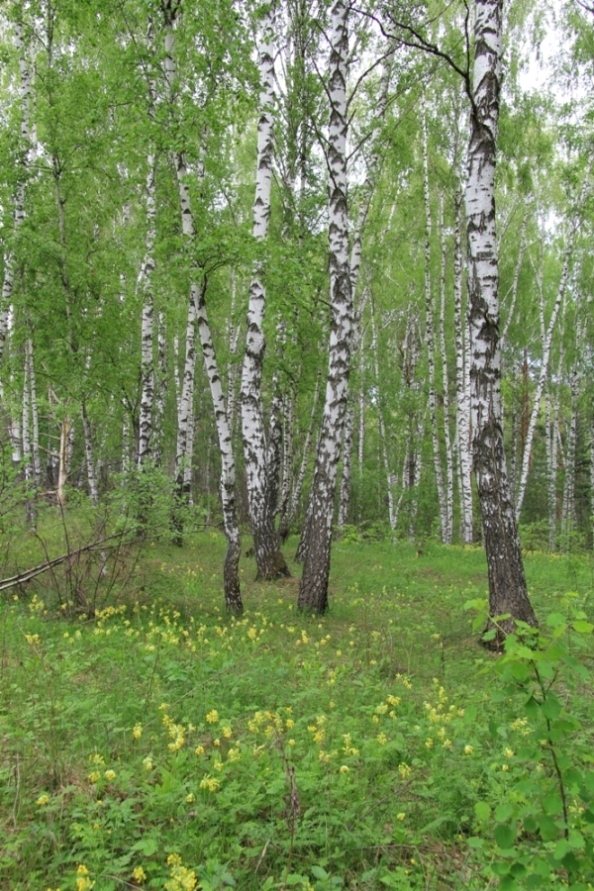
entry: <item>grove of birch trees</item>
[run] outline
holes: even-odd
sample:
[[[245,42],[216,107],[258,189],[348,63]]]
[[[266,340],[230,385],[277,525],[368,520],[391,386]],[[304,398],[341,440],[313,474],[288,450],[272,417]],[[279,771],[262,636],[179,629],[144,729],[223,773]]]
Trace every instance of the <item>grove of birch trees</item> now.
[[[183,547],[196,524],[218,526],[228,539],[223,581],[227,608],[242,611],[238,563],[253,538],[254,574],[265,580],[291,575],[286,559],[296,551],[303,569],[297,601],[301,610],[326,611],[332,537],[439,540],[448,545],[484,544],[489,568],[492,613],[535,622],[526,591],[520,546],[556,550],[594,546],[594,294],[592,173],[594,92],[594,12],[581,0],[216,0],[17,0],[0,6],[0,431],[3,511],[17,489],[23,493],[20,523],[34,530],[41,507],[74,511],[81,502],[134,513],[140,536],[160,503],[160,527],[149,530]]]

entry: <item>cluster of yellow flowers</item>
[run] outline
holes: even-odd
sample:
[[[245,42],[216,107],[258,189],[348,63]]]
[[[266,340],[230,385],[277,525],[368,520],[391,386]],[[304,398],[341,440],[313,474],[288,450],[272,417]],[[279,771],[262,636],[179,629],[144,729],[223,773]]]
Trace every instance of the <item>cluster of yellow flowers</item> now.
[[[320,745],[324,742],[326,734],[325,726],[327,719],[325,715],[320,715],[315,718],[315,723],[308,725],[307,729],[312,734],[312,738],[314,742]]]
[[[170,854],[167,859],[167,863],[170,868],[170,874],[171,878],[165,883],[164,888],[168,891],[194,891],[197,887],[197,879],[194,871],[183,866],[181,858],[178,854]]]
[[[164,703],[160,706],[160,710],[163,711],[162,722],[167,729],[168,733],[172,740],[168,745],[168,749],[172,752],[177,752],[185,745],[186,739],[186,729],[184,725],[175,723],[168,713],[168,705]],[[190,724],[188,730],[194,729]]]
[[[77,869],[76,891],[89,891],[95,884],[89,877],[89,871],[84,864],[80,864]]]
[[[429,737],[425,742],[425,748],[432,749],[436,740],[440,742],[442,747],[448,749],[453,748],[453,743],[447,732],[446,727],[456,718],[462,718],[464,715],[464,709],[459,708],[452,704],[447,707],[448,697],[444,687],[440,683],[438,679],[434,677],[433,682],[436,692],[437,701],[434,705],[429,702],[425,701],[424,706],[429,720],[431,724],[440,725],[436,732],[436,739]],[[469,755],[472,751],[472,747],[467,747],[469,750],[464,753]]]
[[[210,792],[216,792],[220,787],[221,783],[218,778],[207,775],[200,782],[199,787]]]

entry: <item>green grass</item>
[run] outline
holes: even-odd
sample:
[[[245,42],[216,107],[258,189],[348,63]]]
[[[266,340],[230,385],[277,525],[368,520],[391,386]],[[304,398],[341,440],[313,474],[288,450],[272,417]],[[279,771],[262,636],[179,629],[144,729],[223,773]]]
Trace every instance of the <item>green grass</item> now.
[[[184,551],[148,543],[139,563],[130,560],[105,603],[97,592],[98,619],[73,616],[63,577],[41,577],[23,593],[9,592],[0,611],[0,889],[8,891],[80,891],[143,887],[174,891],[236,887],[240,889],[416,889],[485,888],[500,880],[509,887],[586,888],[593,878],[587,825],[590,813],[583,777],[592,775],[592,661],[570,629],[562,628],[570,653],[548,656],[566,725],[559,725],[557,743],[544,745],[546,717],[525,712],[533,680],[516,678],[511,689],[496,658],[479,647],[466,602],[486,598],[486,565],[481,549],[425,545],[421,555],[409,544],[338,542],[334,548],[330,614],[317,620],[296,613],[296,581],[256,585],[252,561],[242,561],[246,614],[238,621],[224,613],[220,574],[225,541],[215,533],[197,535]],[[594,609],[591,556],[557,557],[533,553],[525,559],[531,594],[542,625],[558,628],[565,614],[580,615],[586,641]],[[558,822],[552,836],[526,829],[541,797],[559,795],[550,750],[557,745],[583,773],[582,780],[566,783],[575,844],[576,870],[556,846],[570,831]],[[533,862],[550,862],[535,885],[520,862],[526,850]]]

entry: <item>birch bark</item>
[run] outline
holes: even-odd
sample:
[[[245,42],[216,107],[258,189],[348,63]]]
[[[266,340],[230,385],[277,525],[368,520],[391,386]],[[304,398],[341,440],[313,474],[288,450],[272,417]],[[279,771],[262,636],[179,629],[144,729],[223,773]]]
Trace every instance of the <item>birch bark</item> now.
[[[137,287],[142,296],[141,335],[141,391],[137,459],[138,469],[142,470],[152,459],[151,442],[153,435],[153,415],[155,392],[154,347],[154,309],[153,274],[155,267],[154,249],[156,238],[156,157],[152,145],[147,156],[147,171],[145,191],[146,223],[146,234],[145,253],[138,276]],[[156,83],[153,76],[148,76],[148,114],[149,122],[153,121],[157,96]],[[147,31],[147,47],[150,54],[154,54],[154,30],[152,18],[149,17]]]
[[[438,330],[439,351],[442,371],[442,394],[445,464],[445,501],[446,535],[444,539],[446,544],[451,544],[453,536],[454,471],[453,462],[453,453],[450,429],[450,402],[448,364],[446,345],[445,325],[446,305],[446,279],[447,245],[445,234],[444,215],[444,197],[440,193],[439,206],[439,222],[441,246],[440,283],[440,296]]]
[[[320,614],[327,610],[332,524],[336,479],[348,392],[352,331],[353,307],[348,244],[347,152],[348,119],[346,90],[348,57],[348,5],[342,0],[334,0],[330,9],[330,67],[328,87],[330,114],[327,154],[330,180],[329,187],[329,251],[331,319],[328,371],[324,409],[308,509],[308,518],[303,573],[299,589],[298,608]]]
[[[267,463],[268,452],[263,418],[261,389],[265,342],[263,326],[266,304],[266,289],[262,260],[255,264],[249,290],[246,346],[242,369],[240,397],[243,441],[249,511],[253,536],[258,578],[269,579],[291,575],[280,549],[278,536],[274,527],[274,518],[269,509],[269,475]],[[274,27],[274,4],[269,4],[262,26],[262,37],[259,49],[260,95],[260,117],[258,123],[257,171],[255,197],[253,208],[253,238],[258,243],[263,243],[267,237],[269,220],[273,157],[274,53],[273,41]]]
[[[31,142],[30,121],[30,107],[32,86],[24,35],[23,21],[16,21],[15,26],[15,43],[19,57],[20,81],[21,120],[20,133],[21,138],[20,173],[17,183],[14,213],[14,235],[17,234],[25,218],[25,192],[30,163]],[[16,261],[14,247],[10,247],[4,259],[4,275],[0,300],[0,362],[2,358],[9,329],[10,308],[14,287]]]
[[[152,420],[154,397],[154,345],[154,299],[153,294],[154,248],[156,233],[155,157],[151,153],[147,160],[148,170],[145,196],[147,225],[145,254],[138,278],[138,287],[142,294],[141,337],[141,387],[138,450],[137,455],[138,469],[142,470],[151,459],[151,441],[153,430]]]
[[[465,545],[473,542],[472,461],[471,442],[471,408],[469,366],[469,337],[466,313],[463,309],[463,289],[462,230],[463,196],[460,190],[456,195],[456,214],[454,236],[454,293],[456,372],[456,419],[460,488],[460,538]]]
[[[241,542],[235,495],[236,480],[231,428],[229,422],[221,380],[204,297],[206,289],[202,289],[196,307],[197,320],[206,372],[209,382],[215,417],[221,460],[220,492],[223,512],[224,529],[228,542],[224,565],[224,589],[226,606],[230,612],[239,613],[243,610],[240,590],[239,569],[239,561],[241,550]]]
[[[471,106],[470,138],[468,148],[468,176],[465,193],[469,263],[469,319],[470,323],[473,443],[473,457],[481,512],[489,580],[489,625],[494,635],[490,645],[500,647],[505,635],[515,627],[515,619],[537,624],[528,596],[519,539],[507,475],[501,418],[501,360],[499,338],[498,264],[494,184],[499,111],[503,0],[476,0],[475,41]],[[496,622],[495,618],[505,614],[511,618]]]

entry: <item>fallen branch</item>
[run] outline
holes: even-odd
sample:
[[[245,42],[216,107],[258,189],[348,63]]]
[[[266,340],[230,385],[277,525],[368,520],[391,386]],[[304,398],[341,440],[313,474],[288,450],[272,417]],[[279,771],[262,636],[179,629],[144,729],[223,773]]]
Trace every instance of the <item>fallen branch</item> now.
[[[120,532],[86,545],[74,551],[70,551],[66,554],[60,556],[46,561],[26,571],[18,573],[16,575],[0,580],[0,592],[20,584],[28,582],[37,576],[81,554],[95,550],[104,548],[107,542],[122,538],[124,533]]]

